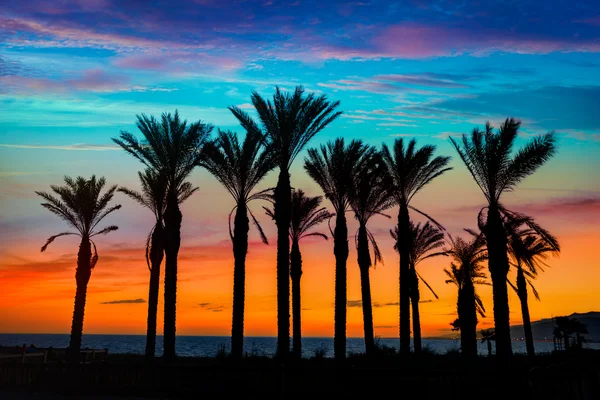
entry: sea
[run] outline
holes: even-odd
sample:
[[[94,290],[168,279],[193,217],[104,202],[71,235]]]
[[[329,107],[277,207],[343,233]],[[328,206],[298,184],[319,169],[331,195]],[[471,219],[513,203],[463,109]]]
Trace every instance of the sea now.
[[[109,353],[144,354],[145,346],[145,335],[84,334],[82,348],[99,349],[108,349]],[[176,353],[181,356],[199,356],[208,357],[215,356],[221,351],[229,352],[230,346],[230,337],[224,336],[177,336],[176,343]],[[27,346],[64,348],[68,346],[69,340],[69,334],[0,334],[0,346]],[[303,349],[303,357],[309,358],[314,356],[318,353],[328,357],[333,357],[333,338],[323,337],[306,337],[302,339]],[[246,336],[244,342],[245,352],[251,355],[264,356],[273,356],[276,349],[276,337],[250,337]],[[422,339],[423,347],[434,353],[441,354],[458,351],[460,347],[460,341],[456,339],[426,339]],[[347,355],[364,353],[364,338],[347,338]],[[536,353],[551,353],[554,349],[554,344],[552,340],[535,342]],[[399,349],[399,338],[381,338],[376,340],[381,345]],[[512,347],[515,353],[526,353],[525,342],[520,340],[513,340]],[[478,342],[478,352],[483,355],[488,353],[487,343]],[[157,355],[162,355],[162,336],[157,336]],[[583,345],[589,348],[600,349],[600,343],[587,343]],[[492,352],[496,351],[492,344]]]

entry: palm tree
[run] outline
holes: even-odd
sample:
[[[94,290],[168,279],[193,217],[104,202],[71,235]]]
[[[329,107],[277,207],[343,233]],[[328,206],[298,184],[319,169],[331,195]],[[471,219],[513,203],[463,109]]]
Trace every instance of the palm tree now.
[[[116,225],[110,225],[103,228],[98,227],[99,223],[108,215],[121,208],[121,205],[109,205],[117,189],[116,185],[109,187],[102,195],[101,193],[106,183],[103,177],[97,179],[94,175],[89,179],[80,176],[75,179],[65,176],[64,178],[65,186],[50,185],[55,195],[44,192],[34,192],[45,200],[41,205],[68,223],[76,231],[64,232],[51,236],[41,248],[42,253],[58,237],[70,235],[78,235],[81,239],[77,258],[76,281],[76,292],[69,347],[69,359],[74,362],[79,362],[82,337],[87,288],[92,271],[98,262],[98,253],[92,237],[109,233],[118,229]]]
[[[393,206],[394,202],[392,194],[390,178],[382,164],[379,154],[375,153],[363,164],[361,170],[357,171],[354,178],[354,190],[349,200],[356,219],[359,223],[359,227],[355,235],[355,243],[357,250],[357,260],[360,271],[365,347],[367,355],[372,355],[375,348],[369,271],[371,266],[383,261],[380,251],[374,236],[367,227],[369,220],[376,215],[380,215],[391,218],[383,212]],[[374,256],[374,263],[372,263],[369,247],[369,240],[373,246]]]
[[[419,284],[419,279],[423,282],[437,300],[438,297],[431,287],[417,271],[416,266],[422,261],[426,259],[441,255],[446,255],[446,252],[432,252],[444,245],[444,233],[438,228],[427,222],[422,227],[420,223],[414,224],[411,220],[410,225],[410,232],[409,263],[411,283],[410,288],[410,300],[412,308],[413,322],[413,334],[414,350],[415,354],[420,354],[422,349],[419,304],[420,299]],[[390,230],[391,235],[397,243],[398,241],[398,227],[396,226],[394,230]],[[397,245],[393,248],[397,251]]]
[[[260,225],[248,206],[249,202],[256,199],[267,199],[266,191],[252,192],[256,186],[274,166],[271,152],[262,150],[263,136],[257,131],[248,131],[242,144],[239,143],[237,135],[232,132],[219,130],[217,139],[204,145],[204,156],[199,165],[205,168],[227,189],[234,199],[235,205],[229,216],[230,236],[233,244],[234,264],[233,308],[232,323],[232,356],[239,359],[243,356],[244,321],[245,285],[245,270],[246,256],[248,249],[249,213],[254,224],[257,228],[264,243],[269,244]],[[231,232],[231,216],[235,210],[235,215],[233,232]]]
[[[289,170],[295,158],[313,137],[339,116],[342,112],[336,112],[339,102],[330,103],[325,95],[317,96],[312,92],[304,96],[304,89],[298,86],[293,93],[282,92],[277,86],[272,102],[263,98],[256,92],[252,93],[251,100],[259,118],[260,124],[238,107],[228,107],[246,131],[262,131],[266,141],[266,145],[272,153],[279,171],[278,179],[274,194],[274,210],[277,229],[277,338],[277,355],[284,360],[289,352],[289,296],[290,292],[289,281],[289,257],[290,253],[289,232],[291,213],[291,187]]]
[[[438,176],[451,169],[446,167],[451,157],[432,157],[436,147],[431,145],[426,145],[416,150],[416,142],[413,138],[406,146],[403,138],[397,138],[394,143],[393,150],[389,149],[387,145],[383,143],[382,154],[383,160],[393,180],[394,198],[399,207],[398,220],[399,231],[397,245],[400,257],[400,283],[399,298],[400,326],[399,330],[400,342],[400,352],[405,354],[410,352],[410,285],[411,279],[409,257],[410,245],[409,241],[410,233],[410,225],[409,208],[428,217],[426,214],[413,207],[410,203],[416,193]]]
[[[525,228],[519,228],[509,229],[508,247],[512,260],[511,264],[515,266],[517,271],[516,286],[509,281],[508,282],[518,295],[520,301],[526,342],[526,347],[528,356],[533,357],[535,353],[531,323],[528,305],[528,291],[527,286],[530,286],[535,297],[539,301],[540,299],[539,294],[533,285],[532,281],[543,268],[546,264],[545,261],[549,255],[557,255],[560,251],[559,241],[546,231],[544,236],[537,235],[536,232],[525,226]]]
[[[348,232],[345,214],[349,207],[349,203],[353,190],[353,179],[364,164],[376,151],[359,140],[352,140],[347,147],[343,138],[339,138],[334,141],[321,146],[319,150],[309,148],[304,167],[310,177],[321,187],[326,197],[332,204],[336,213],[336,222],[335,229],[332,233],[334,240],[334,253],[336,261],[335,277],[334,358],[342,361],[346,356],[346,305],[347,301],[346,288],[346,264],[349,252],[348,245]]]
[[[163,216],[164,222],[165,277],[164,290],[164,358],[169,359],[175,358],[176,310],[177,286],[177,262],[181,239],[180,232],[182,217],[179,205],[179,199],[186,183],[185,181],[201,158],[201,150],[213,127],[201,121],[189,124],[185,120],[181,120],[177,111],[173,114],[167,113],[162,113],[160,122],[152,116],[137,115],[137,126],[144,138],[141,142],[131,133],[121,131],[119,138],[111,139],[127,152],[143,163],[147,167],[165,174],[167,181],[166,208]]]
[[[477,128],[473,130],[470,139],[464,134],[461,143],[450,138],[453,145],[486,198],[488,204],[479,213],[479,226],[486,239],[489,257],[488,265],[492,279],[495,329],[496,335],[497,355],[505,364],[512,353],[510,331],[508,297],[506,280],[509,268],[507,237],[503,221],[510,212],[504,208],[500,201],[502,193],[514,190],[518,183],[531,174],[547,161],[555,152],[555,138],[553,132],[533,139],[514,155],[511,154],[520,124],[516,119],[505,119],[498,132],[494,132],[493,127],[487,122],[484,132]],[[482,214],[487,208],[487,218]]]
[[[492,356],[492,341],[496,341],[496,337],[495,328],[488,328],[490,329],[486,329],[480,330],[481,339],[482,343],[486,343],[487,341],[488,356]],[[497,348],[496,346],[496,350],[497,352]]]
[[[475,289],[475,285],[487,285],[485,273],[481,270],[485,267],[481,264],[487,259],[487,255],[484,236],[476,233],[471,241],[466,241],[460,237],[455,240],[449,235],[451,247],[445,250],[445,254],[454,258],[449,269],[444,270],[449,279],[445,282],[455,284],[458,290],[457,309],[458,318],[461,334],[461,352],[467,357],[475,357],[477,353],[477,336],[476,327],[478,322],[477,314],[485,318],[485,309],[481,299]]]
[[[312,197],[306,196],[302,189],[292,190],[291,211],[290,236],[292,243],[290,257],[290,274],[292,285],[292,289],[293,353],[295,357],[301,357],[302,353],[301,330],[301,292],[302,258],[299,244],[301,239],[311,236],[321,237],[327,240],[328,238],[325,234],[318,232],[310,232],[310,230],[325,221],[330,219],[334,214],[328,212],[325,207],[320,207],[322,200],[321,196]],[[273,210],[266,209],[267,214],[272,218],[275,218]]]
[[[167,180],[165,174],[147,167],[144,172],[138,172],[142,190],[141,192],[122,187],[117,190],[124,193],[144,207],[148,208],[154,215],[155,221],[146,241],[145,257],[150,273],[148,304],[147,331],[145,356],[152,359],[155,355],[157,315],[161,264],[164,257],[164,224],[163,220],[166,204]],[[199,188],[192,187],[191,183],[187,182],[180,186],[179,205]]]

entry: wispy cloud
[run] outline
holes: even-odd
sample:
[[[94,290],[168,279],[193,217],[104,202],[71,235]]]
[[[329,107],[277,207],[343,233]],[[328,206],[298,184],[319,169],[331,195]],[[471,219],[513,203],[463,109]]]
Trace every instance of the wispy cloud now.
[[[199,303],[198,306],[208,311],[215,312],[221,312],[225,310],[227,308],[223,305],[216,304],[205,302],[203,303]]]
[[[116,300],[101,302],[101,304],[107,304],[105,305],[116,304],[141,304],[146,303],[146,300],[139,298],[135,299],[130,299]]]

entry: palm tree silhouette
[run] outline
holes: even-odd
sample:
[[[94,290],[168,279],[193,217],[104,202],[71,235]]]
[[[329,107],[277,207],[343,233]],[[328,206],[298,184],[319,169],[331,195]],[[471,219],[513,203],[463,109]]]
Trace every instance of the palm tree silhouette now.
[[[487,258],[487,252],[483,235],[474,233],[474,238],[469,242],[459,237],[455,239],[449,236],[450,248],[445,250],[446,255],[450,256],[454,259],[449,268],[444,270],[449,279],[445,282],[455,284],[458,290],[457,307],[458,320],[461,333],[461,352],[467,357],[475,357],[477,353],[477,313],[485,318],[485,309],[482,301],[475,289],[475,285],[488,285],[482,264]]]
[[[145,353],[148,358],[155,357],[157,315],[161,264],[164,257],[164,225],[163,218],[166,206],[167,178],[165,174],[147,167],[144,172],[138,172],[139,179],[141,184],[142,191],[140,192],[123,187],[119,187],[118,191],[124,193],[144,207],[148,208],[154,215],[155,223],[150,232],[146,241],[145,257],[150,273],[146,345]],[[181,185],[178,197],[180,205],[198,189],[187,182]]]
[[[204,156],[199,164],[210,172],[231,194],[236,204],[229,215],[229,232],[233,244],[234,262],[234,275],[231,355],[239,360],[243,355],[245,292],[245,268],[246,256],[248,249],[249,213],[254,224],[257,228],[264,243],[269,244],[260,225],[248,206],[249,201],[260,199],[268,199],[267,191],[252,192],[256,186],[274,166],[272,152],[262,150],[263,136],[259,131],[248,131],[242,144],[240,144],[237,135],[232,132],[219,130],[217,139],[204,145]],[[231,230],[231,215],[235,212],[233,232]]]
[[[530,286],[535,297],[539,301],[540,297],[532,282],[540,271],[543,271],[543,266],[548,266],[545,262],[549,255],[557,255],[560,251],[560,247],[558,241],[549,232],[545,231],[543,236],[541,236],[527,226],[515,226],[512,224],[505,224],[509,226],[508,231],[509,237],[508,241],[509,253],[512,259],[511,264],[517,268],[516,286],[508,281],[517,294],[520,301],[523,321],[523,325],[526,341],[526,347],[528,356],[533,357],[535,353],[530,316],[528,306],[528,291],[527,286]]]
[[[353,190],[353,179],[364,164],[376,151],[359,140],[352,140],[347,147],[343,138],[339,138],[334,141],[321,146],[319,150],[309,148],[304,167],[308,174],[322,189],[326,197],[332,204],[336,213],[336,222],[335,229],[332,233],[334,240],[334,253],[336,261],[335,277],[334,356],[335,360],[343,360],[346,356],[346,305],[347,301],[346,286],[346,278],[347,274],[346,265],[349,251],[348,246],[348,234],[347,223],[345,214],[349,207],[349,203]]]
[[[416,270],[416,266],[423,260],[437,256],[446,255],[446,252],[432,252],[440,248],[444,245],[444,233],[427,221],[422,227],[420,223],[414,224],[411,220],[410,225],[410,231],[409,264],[411,281],[410,290],[410,300],[412,308],[413,322],[413,341],[415,354],[420,354],[422,349],[420,319],[419,303],[420,299],[419,284],[420,279],[432,293],[437,300],[439,298],[432,288]],[[398,242],[398,226],[389,232],[396,242]],[[393,248],[397,251],[397,245]]]
[[[479,227],[486,239],[489,257],[488,267],[491,275],[493,290],[494,315],[497,349],[496,354],[505,364],[512,353],[510,331],[508,297],[506,280],[509,268],[507,240],[503,220],[511,217],[511,213],[500,202],[502,193],[514,190],[518,183],[531,174],[547,161],[555,152],[555,138],[553,132],[533,139],[513,156],[511,153],[521,122],[511,118],[505,120],[496,133],[488,122],[484,132],[475,127],[470,139],[464,134],[461,143],[450,137],[450,140],[487,200],[488,205],[480,211],[478,217]],[[487,209],[487,219],[482,212]]]
[[[391,185],[390,178],[382,164],[380,155],[376,152],[368,155],[361,169],[356,172],[353,183],[354,188],[349,199],[350,205],[359,224],[359,227],[355,235],[355,243],[357,250],[357,260],[360,271],[365,347],[367,355],[372,355],[375,347],[369,270],[371,266],[383,261],[382,256],[374,236],[367,227],[369,220],[376,215],[380,215],[391,218],[383,212],[394,205],[393,193],[390,189]],[[374,263],[372,263],[369,247],[369,240],[373,246],[374,256]]]
[[[98,224],[111,213],[121,208],[121,205],[108,206],[117,189],[116,185],[110,187],[101,195],[102,190],[106,184],[105,178],[96,179],[93,174],[90,180],[80,176],[75,179],[65,176],[64,178],[65,186],[50,185],[55,195],[39,191],[34,192],[45,200],[41,205],[68,223],[71,227],[75,228],[75,232],[64,232],[51,236],[41,248],[42,253],[57,237],[72,235],[78,235],[81,239],[77,258],[76,281],[76,292],[69,347],[68,358],[75,363],[79,361],[82,337],[87,288],[92,271],[98,262],[98,253],[92,237],[109,233],[118,229],[114,224],[99,229]]]
[[[127,152],[143,163],[147,167],[165,174],[167,181],[166,208],[163,216],[164,222],[165,277],[164,288],[164,358],[169,359],[175,358],[177,279],[177,262],[181,239],[180,231],[182,219],[182,215],[179,206],[179,197],[186,179],[200,160],[202,154],[201,150],[212,130],[212,126],[200,121],[188,124],[186,120],[181,120],[177,111],[173,115],[169,113],[162,113],[160,122],[152,116],[137,115],[137,126],[144,138],[141,142],[131,133],[121,131],[119,138],[111,139]]]
[[[322,200],[321,196],[312,197],[306,196],[302,189],[292,190],[291,211],[290,236],[292,243],[290,257],[290,274],[292,285],[292,289],[293,353],[295,357],[299,358],[302,354],[301,327],[301,291],[302,257],[299,244],[301,239],[312,236],[322,237],[327,240],[327,235],[319,232],[310,232],[310,230],[325,221],[330,219],[334,214],[328,212],[325,207],[320,207]],[[265,208],[266,212],[271,218],[275,218],[273,210]]]
[[[486,329],[480,330],[481,339],[482,343],[486,343],[487,341],[488,356],[492,356],[492,341],[496,342],[496,337],[495,328],[488,328],[490,329]],[[497,348],[496,346],[496,350],[497,352]]]
[[[416,142],[413,138],[406,146],[403,138],[397,138],[394,143],[393,150],[389,149],[387,145],[383,143],[381,155],[393,180],[394,195],[395,201],[399,205],[398,224],[399,231],[397,245],[400,257],[400,288],[399,293],[400,301],[400,326],[399,330],[400,342],[400,352],[405,354],[410,352],[410,284],[411,280],[409,256],[410,243],[408,239],[410,235],[410,225],[409,208],[431,219],[428,215],[413,207],[410,203],[416,193],[438,176],[451,169],[446,167],[451,157],[444,157],[438,156],[432,159],[436,146],[426,145],[416,150]]]
[[[230,106],[230,110],[246,131],[262,132],[265,137],[267,147],[275,159],[275,163],[279,170],[279,175],[274,194],[274,205],[275,221],[277,228],[277,356],[285,360],[289,351],[289,310],[290,278],[289,257],[290,253],[289,232],[291,213],[291,187],[289,170],[295,158],[313,137],[342,113],[336,112],[339,102],[330,103],[325,95],[317,96],[313,93],[305,95],[302,87],[298,85],[293,93],[285,93],[277,87],[272,102],[263,98],[256,92],[252,92],[251,101],[258,115],[260,124],[238,107]]]

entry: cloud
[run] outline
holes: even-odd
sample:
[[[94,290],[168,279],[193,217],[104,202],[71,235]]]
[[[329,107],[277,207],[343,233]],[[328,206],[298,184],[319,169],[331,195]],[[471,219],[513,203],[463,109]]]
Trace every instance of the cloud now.
[[[437,74],[415,74],[411,75],[405,74],[390,74],[386,75],[377,75],[372,78],[378,80],[389,81],[399,83],[403,83],[412,85],[445,88],[468,88],[468,85],[457,83],[449,79],[442,78]]]
[[[373,302],[372,307],[377,308],[387,307],[392,306],[398,306],[400,302],[391,302],[385,303]],[[362,300],[348,300],[347,302],[347,306],[350,307],[362,307]]]
[[[81,144],[65,145],[45,145],[23,144],[0,144],[0,147],[14,148],[25,149],[38,149],[61,150],[88,151],[102,151],[121,150],[121,146],[106,144],[108,145],[85,144],[79,143]]]
[[[218,305],[211,303],[203,302],[205,303],[199,303],[198,306],[208,311],[215,312],[221,312],[226,309],[226,307],[222,305]]]
[[[394,306],[399,306],[399,302],[394,302],[382,303],[374,302],[373,305],[374,308],[391,307],[389,306],[396,307]]]
[[[545,214],[551,214],[558,215],[562,214],[581,213],[591,216],[600,215],[600,196],[584,197],[580,196],[574,196],[554,199],[544,202],[523,204],[513,208],[528,215]]]
[[[347,306],[350,307],[362,307],[362,300],[347,300]]]
[[[116,300],[101,302],[101,304],[139,304],[146,303],[146,300],[139,298],[137,299],[132,299]]]
[[[397,326],[393,325],[377,325],[373,327],[376,329],[386,329],[397,328]]]

